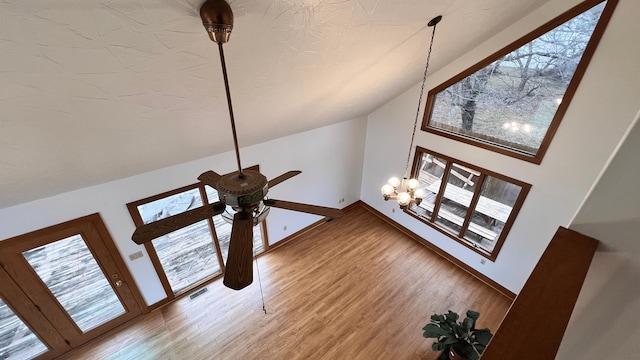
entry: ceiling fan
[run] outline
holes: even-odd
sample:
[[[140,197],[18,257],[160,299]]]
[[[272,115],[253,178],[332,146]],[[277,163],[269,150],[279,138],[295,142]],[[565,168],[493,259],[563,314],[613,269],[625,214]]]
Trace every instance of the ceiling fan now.
[[[290,171],[270,180],[257,171],[243,170],[241,163],[223,48],[223,44],[228,42],[233,26],[233,13],[228,3],[224,0],[208,0],[200,7],[200,15],[210,39],[218,44],[233,137],[238,171],[225,175],[220,175],[213,171],[204,172],[197,179],[217,190],[220,201],[206,205],[138,227],[132,236],[132,240],[139,245],[179,229],[222,213],[229,206],[233,209],[232,228],[228,255],[223,283],[229,288],[240,290],[253,282],[253,234],[252,227],[264,220],[272,207],[320,215],[332,219],[341,217],[344,213],[339,209],[266,198],[268,189],[302,172]]]

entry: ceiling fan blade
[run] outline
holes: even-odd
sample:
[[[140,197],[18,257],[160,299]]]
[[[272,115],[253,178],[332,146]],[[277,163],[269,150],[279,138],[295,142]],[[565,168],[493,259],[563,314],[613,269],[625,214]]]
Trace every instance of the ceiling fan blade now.
[[[301,171],[296,170],[294,171],[289,171],[273,179],[268,182],[268,188],[271,188],[280,183],[288,179],[301,173]]]
[[[253,280],[253,269],[252,265],[253,257],[253,221],[251,213],[244,210],[234,214],[233,223],[223,284],[228,287],[235,290],[239,290],[251,284]]]
[[[226,205],[222,202],[217,202],[212,204],[208,204],[197,208],[150,223],[141,226],[136,229],[132,236],[132,240],[138,244],[142,244],[179,229],[219,214],[224,212]]]
[[[201,182],[217,190],[217,184],[219,180],[222,176],[213,171],[209,170],[201,174],[198,178]]]
[[[325,216],[333,219],[342,217],[344,214],[342,210],[334,208],[292,202],[280,200],[270,199],[266,199],[262,202],[268,206],[290,210]]]

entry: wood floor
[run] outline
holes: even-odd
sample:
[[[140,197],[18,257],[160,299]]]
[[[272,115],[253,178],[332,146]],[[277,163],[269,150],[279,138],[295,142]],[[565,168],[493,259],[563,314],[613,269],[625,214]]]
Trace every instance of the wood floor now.
[[[408,237],[361,206],[354,206],[343,218],[321,225],[289,243],[258,259],[267,313],[263,312],[257,273],[253,285],[238,292],[225,288],[220,280],[208,285],[209,291],[192,300],[184,298],[150,313],[66,355],[64,359],[226,359],[234,360],[257,359],[437,359],[437,354],[431,350],[432,339],[423,339],[421,330],[433,313],[442,313],[450,309],[462,313],[471,308],[481,313],[478,325],[495,331],[511,303],[509,299]]]

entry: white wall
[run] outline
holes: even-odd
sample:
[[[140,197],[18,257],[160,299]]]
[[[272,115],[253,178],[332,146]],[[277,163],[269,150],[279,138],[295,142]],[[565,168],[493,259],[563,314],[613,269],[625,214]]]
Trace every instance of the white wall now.
[[[570,226],[574,230],[597,239],[600,243],[577,302],[556,359],[636,359],[640,350],[640,329],[637,325],[640,320],[640,194],[638,182],[640,174],[640,111],[633,128]]]
[[[73,219],[96,212],[100,214],[134,278],[147,304],[152,304],[161,300],[166,296],[143,246],[138,246],[130,240],[134,225],[125,204],[143,198],[197,182],[197,175],[210,169],[222,174],[233,171],[236,166],[235,154],[228,152],[199,160],[31,202],[0,210],[0,239],[5,239]],[[268,194],[273,198],[340,208],[358,200],[361,180],[366,119],[360,118],[289,136],[241,149],[242,166],[260,165],[262,173],[270,179],[290,170],[302,170],[301,174],[275,187]],[[274,243],[320,219],[319,216],[298,213],[279,209],[272,209],[267,221],[269,243]],[[141,250],[145,256],[131,262],[127,255]],[[282,230],[285,224],[288,231]],[[338,203],[344,197],[344,203]]]
[[[367,134],[361,199],[401,224],[515,293],[519,292],[558,226],[567,226],[586,196],[636,114],[640,97],[640,71],[636,68],[640,62],[640,47],[636,46],[640,34],[640,4],[635,0],[620,0],[616,10],[556,135],[541,164],[535,165],[445,138],[420,131],[416,136],[416,144],[476,165],[532,184],[532,188],[496,261],[480,265],[481,256],[417,220],[399,211],[391,212],[398,206],[383,200],[379,188],[392,175],[402,176],[404,168],[419,91],[415,86],[368,116]],[[436,86],[576,4],[577,1],[553,0],[439,71],[429,76],[427,88]],[[438,57],[438,41],[454,41],[454,39],[439,39],[437,34],[432,57]],[[446,16],[440,26],[446,26]]]

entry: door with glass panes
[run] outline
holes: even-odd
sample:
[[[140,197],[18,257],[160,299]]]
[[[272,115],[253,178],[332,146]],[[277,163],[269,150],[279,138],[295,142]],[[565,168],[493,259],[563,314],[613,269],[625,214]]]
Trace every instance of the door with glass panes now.
[[[0,292],[0,358],[14,358],[27,359],[52,356],[76,347],[141,314],[141,310],[127,281],[130,277],[112,242],[99,214],[95,214],[0,242],[0,257],[2,285]]]

